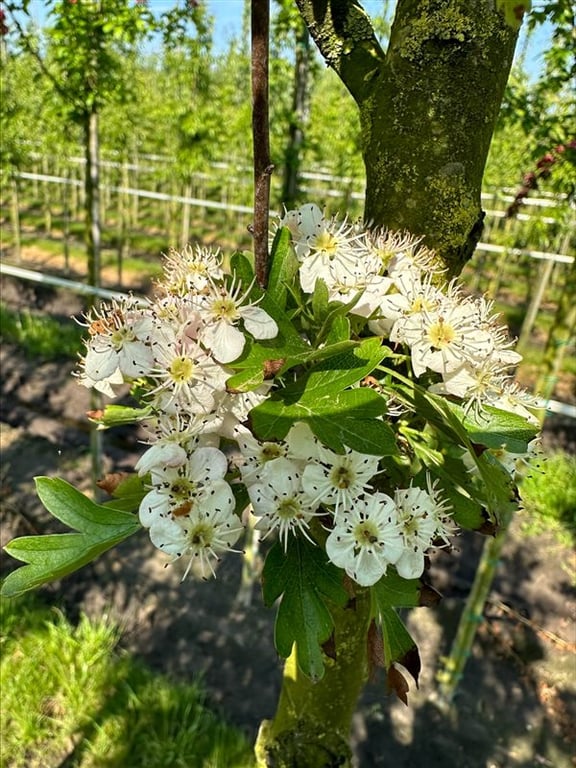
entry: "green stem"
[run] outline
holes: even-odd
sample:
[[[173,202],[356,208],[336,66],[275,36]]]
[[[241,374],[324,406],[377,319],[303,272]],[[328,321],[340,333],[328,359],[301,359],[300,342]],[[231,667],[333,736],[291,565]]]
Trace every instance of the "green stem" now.
[[[351,751],[349,745],[349,736],[352,718],[359,696],[368,676],[367,647],[367,635],[370,622],[370,593],[364,589],[344,608],[333,607],[332,613],[335,626],[333,653],[325,659],[326,671],[321,681],[314,683],[300,671],[297,661],[297,649],[295,645],[285,665],[282,689],[276,714],[272,721],[264,721],[261,725],[256,745],[257,768],[328,768],[332,766],[351,767]]]
[[[473,584],[460,620],[456,636],[449,655],[444,662],[444,669],[436,676],[439,682],[438,703],[445,708],[449,706],[455,694],[471,651],[479,623],[483,620],[483,610],[490,591],[512,518],[512,512],[510,508],[501,514],[501,526],[496,536],[486,540]]]

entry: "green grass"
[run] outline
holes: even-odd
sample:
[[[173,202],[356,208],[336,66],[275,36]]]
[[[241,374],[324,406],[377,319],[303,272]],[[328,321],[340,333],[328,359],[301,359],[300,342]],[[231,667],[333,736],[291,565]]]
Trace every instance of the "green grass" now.
[[[75,358],[81,349],[82,328],[71,322],[61,322],[47,315],[36,315],[27,310],[16,312],[7,308],[4,304],[0,303],[0,337],[2,341],[17,344],[27,355],[36,359],[51,360],[62,358]]]
[[[525,532],[536,535],[545,530],[553,530],[560,541],[568,546],[576,542],[576,457],[560,452],[551,455],[541,463],[541,467],[534,467],[521,482],[520,493],[526,514]]]
[[[7,768],[54,768],[65,764],[71,768],[248,768],[253,765],[251,749],[243,735],[228,725],[214,712],[207,708],[201,687],[197,684],[175,683],[154,673],[118,649],[119,631],[108,620],[93,622],[82,616],[77,626],[72,626],[61,613],[29,599],[2,601],[2,619],[0,676],[2,684],[2,707],[0,721],[1,765]]]

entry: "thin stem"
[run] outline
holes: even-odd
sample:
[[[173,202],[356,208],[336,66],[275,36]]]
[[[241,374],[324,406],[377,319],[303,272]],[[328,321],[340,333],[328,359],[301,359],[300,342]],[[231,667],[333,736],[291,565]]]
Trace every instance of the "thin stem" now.
[[[252,0],[251,6],[252,54],[251,80],[252,84],[252,124],[254,167],[254,218],[252,231],[254,240],[255,272],[258,285],[263,289],[267,285],[269,261],[268,244],[268,230],[270,183],[270,178],[273,168],[270,159],[269,132],[269,95],[268,91],[269,35],[270,17],[269,0]]]

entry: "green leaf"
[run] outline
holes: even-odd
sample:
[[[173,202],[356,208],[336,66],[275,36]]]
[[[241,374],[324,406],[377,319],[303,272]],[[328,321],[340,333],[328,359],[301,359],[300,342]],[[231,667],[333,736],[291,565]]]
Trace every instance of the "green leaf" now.
[[[324,360],[315,366],[304,379],[299,381],[294,387],[287,388],[287,393],[296,392],[303,387],[302,394],[303,398],[314,400],[325,395],[330,395],[355,384],[371,373],[374,369],[389,353],[388,348],[383,346],[378,338],[373,337],[362,341],[359,345],[352,349]]]
[[[326,347],[330,347],[339,343],[346,342],[351,343],[349,342],[350,336],[350,322],[347,316],[337,315],[332,323],[326,338]]]
[[[79,533],[71,533],[15,538],[4,548],[8,554],[28,564],[10,573],[2,585],[1,595],[12,597],[51,581],[62,578],[90,562],[104,552],[133,534],[141,527],[136,516],[124,511],[96,504],[63,480],[40,477],[36,479],[37,492],[46,509],[55,517]]]
[[[327,641],[332,633],[334,626],[325,598],[343,607],[349,598],[342,585],[342,572],[329,562],[324,551],[304,539],[289,537],[286,554],[278,542],[268,551],[262,575],[263,597],[266,605],[270,606],[281,596],[275,624],[275,646],[282,658],[288,658],[295,642],[297,647],[298,664],[303,673],[314,681],[321,679],[324,673],[324,663],[321,645]]]
[[[255,432],[261,440],[283,439],[295,421],[307,421],[322,441],[326,440],[335,451],[343,451],[343,445],[353,444],[356,450],[377,455],[389,455],[397,452],[394,434],[389,426],[377,418],[386,411],[386,401],[374,390],[366,387],[343,391],[310,400],[303,399],[292,403],[279,398],[271,397],[251,411],[252,424]]]
[[[329,417],[314,417],[309,420],[310,427],[319,439],[334,451],[342,453],[345,446],[362,453],[380,456],[389,456],[398,454],[398,448],[394,433],[390,426],[381,420],[357,418],[353,415],[341,415],[336,419]]]
[[[512,510],[518,507],[515,500],[516,488],[513,480],[508,472],[490,452],[485,452],[478,459],[478,466],[481,478],[479,493],[480,497],[485,499],[486,505],[494,517],[497,524]]]
[[[450,408],[456,415],[465,428],[472,443],[483,445],[489,448],[500,448],[504,446],[508,452],[520,454],[526,453],[528,444],[540,431],[540,427],[531,423],[520,415],[488,406],[483,409],[481,416],[474,418],[471,412],[467,413],[461,406],[447,401]]]
[[[325,281],[320,278],[317,278],[315,284],[311,300],[312,307],[314,318],[317,323],[322,323],[328,311],[329,296],[329,292]]]
[[[371,587],[371,591],[376,604],[380,610],[384,607],[388,606],[393,607],[415,607],[421,605],[420,592],[422,585],[420,579],[405,579],[401,577],[393,567],[389,567],[385,575]]]
[[[248,392],[257,389],[264,381],[264,369],[261,363],[260,365],[248,368],[248,367],[229,378],[226,383],[227,388],[231,391],[242,392]]]
[[[244,253],[240,251],[236,251],[230,258],[230,268],[232,275],[234,275],[236,279],[241,281],[242,285],[246,289],[253,284],[255,278],[253,266],[251,262]]]
[[[287,285],[291,285],[298,270],[299,265],[291,247],[291,234],[289,228],[281,227],[276,232],[271,250],[271,264],[266,292],[271,302],[283,309],[286,307],[287,291]]]

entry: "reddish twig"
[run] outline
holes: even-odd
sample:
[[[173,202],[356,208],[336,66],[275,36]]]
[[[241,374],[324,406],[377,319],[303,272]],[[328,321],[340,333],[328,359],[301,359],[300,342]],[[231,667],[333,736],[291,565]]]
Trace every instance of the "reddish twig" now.
[[[526,173],[523,178],[522,184],[515,196],[513,201],[506,210],[506,218],[512,218],[517,215],[522,204],[531,191],[537,190],[539,181],[547,178],[551,175],[552,168],[564,153],[567,148],[572,149],[576,149],[576,140],[572,140],[565,145],[561,144],[555,147],[552,151],[548,152],[537,161],[535,170]]]
[[[268,91],[269,35],[270,17],[269,0],[252,0],[251,9],[251,21],[252,37],[251,41],[252,63],[251,71],[252,91],[252,124],[254,167],[254,217],[252,230],[254,241],[254,253],[256,281],[261,288],[265,288],[267,284],[269,255],[268,250],[268,234],[270,179],[273,168],[270,159],[269,132],[269,95]]]

